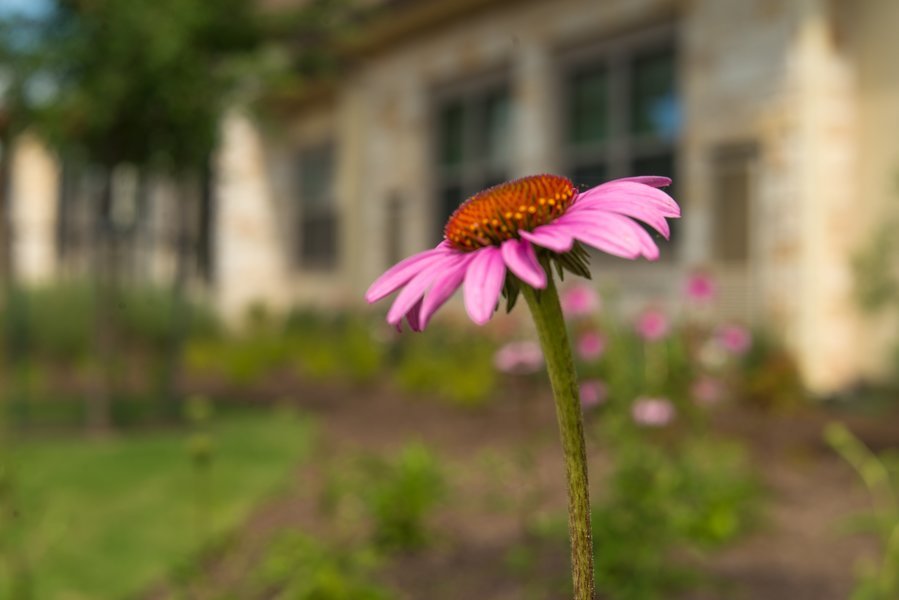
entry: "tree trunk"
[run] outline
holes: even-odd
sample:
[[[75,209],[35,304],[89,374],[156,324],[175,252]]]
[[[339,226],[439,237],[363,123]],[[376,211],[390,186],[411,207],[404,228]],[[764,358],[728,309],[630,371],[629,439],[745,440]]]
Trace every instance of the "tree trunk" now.
[[[172,283],[170,330],[163,374],[163,398],[165,415],[172,420],[181,417],[181,402],[179,386],[183,348],[189,323],[189,311],[187,306],[186,291],[191,253],[191,209],[194,199],[193,178],[184,176],[178,183],[177,188],[179,193],[177,210],[178,218],[175,242],[176,265]]]
[[[86,413],[87,428],[92,432],[100,434],[109,431],[111,424],[111,384],[113,377],[113,329],[112,316],[114,303],[112,297],[112,241],[110,216],[112,203],[112,193],[113,167],[105,167],[103,175],[104,179],[95,217],[94,230],[95,230],[93,264],[95,288],[94,323],[93,321],[97,369],[94,380],[95,385],[93,391],[87,398]]]

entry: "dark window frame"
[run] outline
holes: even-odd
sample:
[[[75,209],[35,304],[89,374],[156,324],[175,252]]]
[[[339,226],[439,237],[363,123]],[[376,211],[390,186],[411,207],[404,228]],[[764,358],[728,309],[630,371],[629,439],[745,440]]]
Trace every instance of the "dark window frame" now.
[[[332,272],[338,268],[340,258],[339,237],[339,214],[336,196],[336,145],[331,139],[301,146],[296,151],[296,191],[295,240],[293,252],[295,269],[306,271]],[[317,197],[310,197],[307,168],[320,161],[324,161],[316,166],[325,169],[329,172],[323,176],[323,190],[310,192]]]
[[[715,147],[710,154],[710,159],[714,202],[711,213],[710,257],[715,263],[731,268],[746,268],[751,264],[754,251],[753,245],[754,201],[759,155],[759,147],[755,141],[725,142]],[[736,184],[741,188],[736,194],[728,193],[727,187]]]
[[[490,71],[437,87],[433,90],[431,98],[431,117],[429,121],[431,137],[429,164],[433,174],[432,209],[431,221],[434,225],[435,239],[442,239],[444,226],[448,216],[447,193],[452,188],[457,188],[460,202],[490,185],[503,182],[510,178],[515,168],[514,154],[512,150],[514,132],[515,106],[513,73],[506,65]],[[477,153],[482,149],[477,142],[483,134],[478,131],[478,118],[485,118],[475,110],[476,106],[487,101],[491,96],[504,97],[507,107],[509,152],[504,161],[493,161],[479,157]],[[463,117],[462,130],[462,159],[459,165],[446,165],[441,163],[445,139],[441,120],[444,110],[457,103],[464,105],[466,114],[474,116]]]
[[[558,94],[560,166],[563,173],[572,177],[576,186],[585,187],[607,180],[646,173],[636,173],[638,163],[655,161],[670,162],[670,174],[676,183],[668,191],[675,194],[682,152],[681,145],[683,134],[683,93],[681,82],[680,52],[674,24],[662,23],[629,33],[613,36],[601,42],[570,47],[559,51],[557,61],[559,68],[557,79]],[[672,137],[632,132],[635,64],[638,60],[654,55],[668,55],[673,62],[673,87],[680,119],[680,128]],[[572,141],[574,88],[574,79],[602,71],[606,71],[608,95],[608,119],[605,138],[600,141]],[[672,240],[661,256],[670,260],[676,259],[680,251],[676,223],[672,223]],[[585,175],[577,177],[579,171]]]

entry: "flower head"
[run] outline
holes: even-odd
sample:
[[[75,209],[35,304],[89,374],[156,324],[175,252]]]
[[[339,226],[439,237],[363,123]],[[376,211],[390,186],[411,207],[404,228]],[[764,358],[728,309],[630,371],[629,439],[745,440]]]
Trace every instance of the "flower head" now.
[[[732,323],[721,326],[718,330],[716,335],[719,345],[733,355],[740,356],[746,353],[750,348],[752,341],[752,336],[748,329],[741,325]]]
[[[651,427],[660,427],[668,424],[675,418],[675,411],[674,407],[668,399],[663,397],[641,397],[634,401],[632,408],[632,416],[635,422],[641,425]]]
[[[646,341],[657,341],[664,338],[668,335],[670,328],[669,320],[665,312],[657,308],[649,308],[642,313],[638,318],[635,327],[638,334]]]
[[[718,403],[722,400],[724,392],[724,387],[722,382],[718,379],[707,375],[703,375],[693,382],[690,388],[691,394],[696,404],[703,406],[710,406]]]
[[[575,318],[592,315],[599,310],[601,305],[600,297],[597,291],[591,286],[580,284],[576,284],[569,287],[562,293],[560,298],[563,314],[569,318]]]
[[[601,356],[605,350],[606,342],[605,338],[599,333],[595,331],[587,331],[579,336],[576,343],[576,350],[579,357],[585,361],[595,360]]]
[[[698,304],[707,304],[713,301],[717,294],[717,286],[715,281],[709,273],[702,271],[698,271],[689,275],[685,287],[685,293],[690,300]]]
[[[519,342],[511,342],[501,347],[494,356],[494,365],[500,372],[511,374],[527,374],[534,373],[540,370],[543,364],[543,354],[538,343],[531,341],[523,341]]]
[[[666,218],[680,217],[680,209],[671,197],[657,188],[669,185],[670,179],[663,177],[638,177],[614,180],[580,193],[567,178],[554,175],[535,175],[507,182],[480,192],[467,200],[452,214],[445,228],[445,239],[434,248],[414,255],[393,266],[371,285],[365,295],[367,301],[373,303],[402,288],[388,312],[387,321],[398,328],[405,317],[413,330],[422,331],[438,308],[444,304],[459,286],[464,284],[463,295],[466,312],[476,324],[484,324],[491,318],[503,289],[511,306],[521,283],[539,289],[547,287],[547,267],[553,262],[560,268],[589,277],[584,244],[623,258],[635,259],[641,256],[651,260],[658,258],[659,251],[651,236],[635,219],[642,221],[667,238],[670,232]]]
[[[589,410],[603,403],[607,397],[607,387],[603,382],[597,379],[588,379],[581,382],[579,386],[579,394],[581,405],[584,410]]]

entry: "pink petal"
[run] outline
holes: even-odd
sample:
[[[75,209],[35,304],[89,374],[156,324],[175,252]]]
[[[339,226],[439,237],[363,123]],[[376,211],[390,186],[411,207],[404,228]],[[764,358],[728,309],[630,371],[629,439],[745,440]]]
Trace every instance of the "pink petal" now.
[[[424,294],[427,289],[441,273],[446,266],[458,259],[458,255],[445,253],[441,256],[432,257],[428,264],[415,275],[405,286],[396,298],[387,315],[387,322],[394,325],[400,322]]]
[[[389,269],[371,284],[365,294],[365,298],[369,303],[373,303],[387,296],[402,286],[415,276],[430,259],[452,252],[449,246],[443,242],[435,248],[427,250],[411,256],[398,263]]]
[[[567,217],[563,222],[560,218],[554,225],[581,241],[596,248],[619,257],[628,258],[637,258],[643,251],[640,239],[633,228],[642,229],[637,223],[625,217],[609,212],[602,221],[601,225],[597,225],[595,220],[574,215]]]
[[[449,299],[462,282],[467,268],[473,257],[472,255],[465,255],[459,263],[447,269],[445,273],[434,282],[432,288],[425,296],[419,317],[422,330],[426,327],[434,313]]]
[[[572,249],[574,242],[574,238],[551,224],[537,227],[531,232],[519,230],[520,237],[534,244],[557,253],[565,253]]]
[[[594,217],[598,220],[603,219],[605,214],[614,213],[638,219],[651,226],[667,239],[670,237],[670,228],[664,216],[652,206],[645,203],[641,203],[629,198],[622,198],[607,199],[601,203],[588,203],[572,206],[566,216],[575,214]]]
[[[407,322],[408,322],[411,329],[416,332],[421,332],[424,328],[422,324],[421,325],[420,313],[422,306],[422,300],[420,299],[409,311],[406,315]]]
[[[671,185],[672,181],[670,178],[662,176],[633,176],[611,180],[597,187],[623,182],[632,182],[641,184],[656,188],[667,187]]]
[[[526,240],[511,239],[504,242],[501,247],[502,257],[507,267],[524,282],[535,288],[542,289],[546,287],[547,280],[545,271],[537,260],[533,246]]]
[[[629,198],[640,203],[649,204],[658,210],[665,217],[679,217],[681,213],[678,205],[669,195],[662,191],[642,184],[629,181],[614,181],[588,190],[578,195],[577,199],[572,208],[582,203],[589,205],[595,203],[601,206],[606,202],[613,199]]]
[[[632,259],[642,255],[650,260],[656,260],[659,256],[658,247],[644,228],[630,218],[614,213],[606,213],[601,216],[586,212],[567,214],[555,222],[557,226],[564,228],[577,239],[613,255]]]
[[[464,280],[464,301],[467,313],[476,324],[483,325],[490,319],[495,309],[505,278],[505,268],[500,250],[494,247],[485,247],[473,252],[474,256],[466,272]]]

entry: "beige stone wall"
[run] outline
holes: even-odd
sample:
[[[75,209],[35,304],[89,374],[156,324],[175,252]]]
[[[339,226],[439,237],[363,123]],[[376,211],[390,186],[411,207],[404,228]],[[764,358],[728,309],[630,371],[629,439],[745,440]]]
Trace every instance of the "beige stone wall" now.
[[[36,284],[46,282],[54,276],[56,271],[55,239],[56,231],[56,217],[59,182],[59,169],[56,160],[39,141],[30,135],[23,135],[17,139],[13,148],[13,157],[11,169],[11,206],[10,215],[13,233],[12,254],[16,276],[25,284]]]
[[[867,231],[874,231],[886,221],[899,215],[899,59],[899,40],[895,26],[899,21],[899,3],[889,0],[869,0],[853,6],[844,25],[858,68],[859,159],[857,169],[858,176],[852,195],[856,199],[849,220]],[[870,376],[879,376],[896,367],[893,352],[899,332],[899,316],[895,312],[865,317],[863,336],[864,344],[859,353],[864,371]],[[853,249],[857,252],[867,239],[863,234]]]

